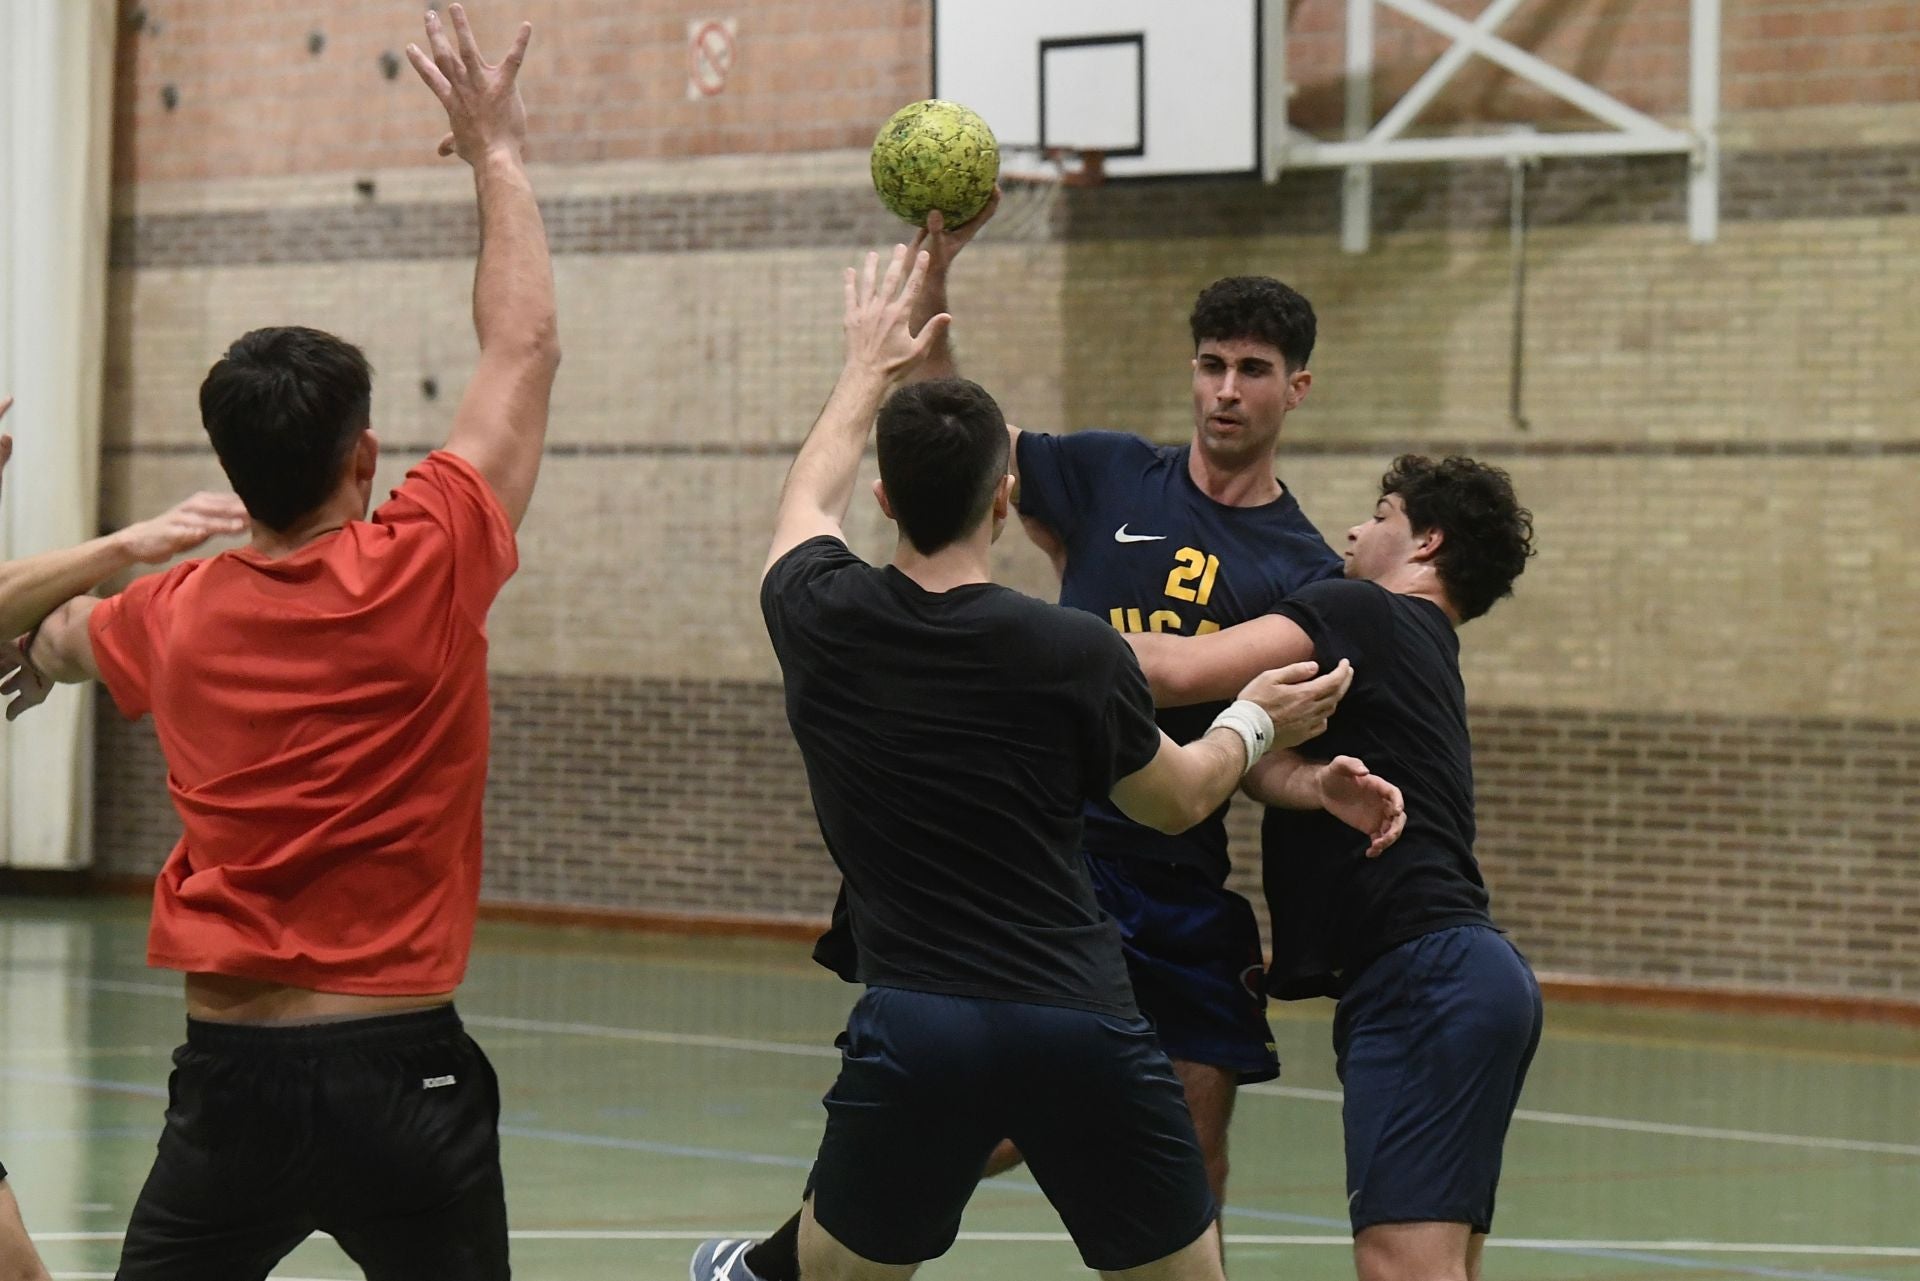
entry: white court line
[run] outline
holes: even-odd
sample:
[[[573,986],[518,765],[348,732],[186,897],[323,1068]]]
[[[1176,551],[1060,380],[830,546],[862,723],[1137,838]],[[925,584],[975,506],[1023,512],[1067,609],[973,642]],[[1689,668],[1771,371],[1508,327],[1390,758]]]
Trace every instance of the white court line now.
[[[1764,1132],[1521,1109],[1515,1112],[1515,1120],[1574,1127],[1803,1148],[1920,1157],[1920,1143],[1901,1143]],[[476,1027],[570,1035],[647,1044],[676,1045],[826,1059],[839,1057],[838,1051],[829,1046],[616,1027],[583,1022],[561,1022],[462,1013],[463,1021]],[[1243,1093],[1341,1103],[1342,1091],[1263,1084],[1241,1086]],[[80,986],[130,994],[180,996],[176,989],[158,985],[108,980],[70,980]]]
[[[1548,1124],[1693,1138],[1790,1146],[1810,1149],[1851,1151],[1904,1156],[1920,1156],[1920,1144],[1795,1135],[1698,1126],[1523,1109],[1515,1110],[1514,1119]],[[1242,1086],[1240,1092],[1330,1102],[1343,1102],[1342,1091],[1259,1084]]]
[[[1877,1246],[1853,1244],[1722,1242],[1682,1240],[1613,1240],[1506,1238],[1489,1237],[1486,1247],[1554,1251],[1658,1251],[1695,1254],[1736,1254],[1849,1258],[1920,1259],[1920,1246]],[[508,1235],[513,1241],[642,1242],[698,1242],[717,1237],[756,1238],[760,1229],[709,1229],[659,1230],[512,1230]],[[1351,1247],[1353,1239],[1348,1235],[1256,1234],[1226,1233],[1228,1245]],[[1070,1244],[1071,1238],[1063,1232],[960,1232],[958,1239],[965,1242]],[[119,1241],[120,1232],[33,1233],[39,1242]],[[58,1277],[113,1276],[109,1274],[60,1273]],[[304,1281],[297,1278],[285,1278],[280,1281]]]

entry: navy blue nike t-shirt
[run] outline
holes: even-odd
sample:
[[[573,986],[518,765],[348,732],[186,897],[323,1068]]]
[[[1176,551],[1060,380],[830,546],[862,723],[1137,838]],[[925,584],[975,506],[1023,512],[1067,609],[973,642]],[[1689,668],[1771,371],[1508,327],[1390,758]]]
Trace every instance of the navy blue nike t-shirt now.
[[[1054,530],[1067,550],[1059,603],[1106,618],[1117,630],[1202,634],[1265,615],[1287,596],[1308,583],[1342,576],[1343,565],[1284,486],[1280,499],[1257,507],[1229,507],[1202,494],[1188,473],[1189,445],[1157,445],[1123,432],[1086,431],[1062,435],[1022,432],[1018,439],[1019,511]],[[1106,858],[1136,858],[1196,865],[1223,882],[1229,869],[1224,818],[1227,806],[1179,836],[1168,836],[1132,822],[1104,799],[1088,805],[1084,840],[1087,851]],[[1157,722],[1172,739],[1184,744],[1203,734],[1224,703],[1160,709]]]

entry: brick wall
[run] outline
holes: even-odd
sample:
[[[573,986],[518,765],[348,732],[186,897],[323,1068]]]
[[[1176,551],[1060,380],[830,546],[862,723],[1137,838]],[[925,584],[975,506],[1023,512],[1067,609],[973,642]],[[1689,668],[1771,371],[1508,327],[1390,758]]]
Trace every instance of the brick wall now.
[[[725,10],[739,19],[738,57],[724,93],[708,100],[686,97],[689,10],[648,0],[476,0],[468,5],[484,40],[528,16],[538,28],[530,73],[541,86],[532,120],[534,154],[553,163],[592,164],[639,158],[812,151],[867,145],[884,116],[931,86],[929,0],[739,0]],[[141,22],[124,21],[118,48],[116,176],[138,183],[370,170],[419,164],[441,125],[404,60],[390,79],[382,61],[420,38],[418,3],[406,0],[340,0],[302,12],[241,0],[143,0]],[[1730,112],[1920,101],[1920,8],[1904,0],[1725,0],[1722,104]],[[1506,38],[1651,113],[1674,116],[1686,111],[1687,23],[1678,0],[1529,0],[1501,31]],[[1332,0],[1295,0],[1289,21],[1289,76],[1298,87],[1292,117],[1306,129],[1334,130],[1343,113],[1344,6]],[[1578,118],[1579,113],[1476,58],[1421,117],[1422,124]],[[1377,21],[1378,107],[1409,86],[1445,46],[1442,38],[1386,9]],[[1442,0],[1442,7],[1470,18],[1484,7],[1480,0]]]
[[[1463,635],[1482,792],[1482,851],[1499,912],[1541,966],[1617,977],[1913,996],[1920,991],[1920,814],[1906,794],[1920,771],[1920,552],[1902,526],[1920,443],[1920,307],[1920,109],[1896,107],[1920,9],[1870,0],[1820,6],[1727,0],[1729,140],[1722,239],[1702,248],[1685,240],[1679,166],[1665,159],[1549,163],[1533,179],[1525,428],[1508,420],[1507,175],[1497,166],[1382,171],[1376,181],[1377,247],[1363,258],[1337,252],[1334,191],[1326,177],[1142,184],[1074,193],[1018,236],[1001,224],[969,252],[953,288],[962,361],[1024,426],[1106,425],[1176,440],[1187,430],[1184,317],[1195,289],[1222,273],[1267,270],[1304,288],[1322,316],[1314,395],[1289,425],[1281,471],[1323,530],[1335,535],[1366,506],[1383,463],[1401,448],[1462,449],[1509,467],[1538,517],[1542,549],[1513,600]],[[651,2],[526,0],[553,61],[536,95],[540,186],[556,248],[566,359],[541,491],[522,535],[523,566],[491,621],[496,719],[486,894],[499,900],[815,918],[832,893],[750,589],[780,478],[836,367],[838,269],[853,247],[896,234],[866,192],[863,146],[880,114],[925,88],[924,2],[836,7],[864,51],[839,93],[819,87],[839,56],[808,4],[743,3],[739,97],[703,117],[683,96],[684,14]],[[326,6],[320,55],[245,4],[152,0],[147,29],[124,38],[102,504],[121,520],[220,479],[193,418],[193,388],[222,344],[251,326],[299,319],[363,342],[374,362],[384,484],[441,437],[470,371],[471,194],[457,167],[409,168],[434,133],[425,91],[379,78],[378,53],[415,37],[416,6],[352,1]],[[1672,4],[1538,2],[1512,24],[1522,41],[1657,112],[1679,103]],[[151,733],[102,712],[98,754],[99,860],[110,871],[150,871],[176,834]],[[1338,5],[1301,0],[1292,25],[1304,112],[1337,60]],[[1525,102],[1487,78],[1465,80],[1440,114],[1495,118]],[[1002,544],[1003,579],[1048,593],[1047,567],[1016,534]],[[887,554],[888,529],[862,497],[849,533],[863,555]],[[1383,22],[1382,59],[1409,79],[1420,42]],[[1234,816],[1241,888],[1256,891],[1252,813]],[[177,112],[158,106],[161,83],[181,88]],[[478,0],[483,32],[506,5]]]
[[[1920,808],[1910,782],[1920,771],[1920,723],[1722,717],[1481,706],[1474,709],[1482,862],[1498,917],[1540,968],[1630,980],[1790,988],[1920,998],[1920,865],[1911,846]],[[770,682],[500,676],[493,683],[495,737],[486,813],[489,852],[482,893],[501,901],[807,920],[825,917],[839,883],[820,843],[778,685]],[[97,821],[104,871],[150,874],[178,835],[151,729],[124,722],[102,702],[98,728],[101,760],[114,762]],[[1258,808],[1237,800],[1229,824],[1238,859],[1232,883],[1264,912],[1257,866]]]

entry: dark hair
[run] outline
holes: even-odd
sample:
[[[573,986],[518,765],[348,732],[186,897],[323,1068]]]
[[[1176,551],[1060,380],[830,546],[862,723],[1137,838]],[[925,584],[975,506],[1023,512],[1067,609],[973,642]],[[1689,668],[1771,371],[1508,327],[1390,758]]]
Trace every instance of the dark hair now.
[[[1396,458],[1381,482],[1382,495],[1400,495],[1413,530],[1419,534],[1437,528],[1444,536],[1434,562],[1444,589],[1463,622],[1484,615],[1498,599],[1508,596],[1532,553],[1533,515],[1519,504],[1509,475],[1501,469],[1458,456],[1438,461],[1409,453]]]
[[[933,554],[973,531],[985,517],[999,481],[1007,472],[1009,440],[1002,410],[985,390],[971,381],[956,378],[924,381],[901,387],[884,402],[877,417],[876,438],[879,473],[896,521],[912,545],[923,554]]]
[[[211,369],[199,389],[202,422],[231,485],[253,519],[276,531],[285,531],[318,508],[335,488],[360,433],[370,425],[371,368],[359,348],[331,335],[304,327],[259,328],[238,339]]]
[[[1198,295],[1189,321],[1195,348],[1208,339],[1221,342],[1249,338],[1270,344],[1282,353],[1289,374],[1306,367],[1316,340],[1316,317],[1308,300],[1291,287],[1265,276],[1234,276],[1215,281]]]

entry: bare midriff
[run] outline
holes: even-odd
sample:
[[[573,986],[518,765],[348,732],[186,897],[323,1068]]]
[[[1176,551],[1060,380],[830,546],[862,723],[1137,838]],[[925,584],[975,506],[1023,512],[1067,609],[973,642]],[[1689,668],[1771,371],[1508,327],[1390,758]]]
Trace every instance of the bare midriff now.
[[[292,1024],[335,1021],[392,1014],[445,1005],[453,1000],[453,992],[398,995],[364,995],[328,992],[212,973],[191,973],[184,979],[189,1018],[205,1021],[252,1024]]]

